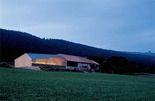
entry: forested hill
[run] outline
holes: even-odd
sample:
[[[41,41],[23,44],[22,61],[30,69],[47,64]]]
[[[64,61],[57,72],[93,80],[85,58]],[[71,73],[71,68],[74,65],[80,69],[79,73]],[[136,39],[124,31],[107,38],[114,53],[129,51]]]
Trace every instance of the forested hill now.
[[[108,58],[112,56],[122,56],[126,58],[130,61],[142,62],[143,64],[152,65],[154,62],[154,56],[144,55],[135,54],[122,52],[109,50],[97,48],[89,46],[71,42],[63,40],[57,39],[48,39],[40,38],[24,32],[10,30],[0,29],[0,59],[1,59],[0,61],[4,61],[9,62],[14,61],[14,59],[27,52],[32,53],[40,53],[53,54],[62,53],[66,54],[82,56],[86,57],[91,56],[101,56],[105,58]],[[104,46],[104,43],[103,44]]]

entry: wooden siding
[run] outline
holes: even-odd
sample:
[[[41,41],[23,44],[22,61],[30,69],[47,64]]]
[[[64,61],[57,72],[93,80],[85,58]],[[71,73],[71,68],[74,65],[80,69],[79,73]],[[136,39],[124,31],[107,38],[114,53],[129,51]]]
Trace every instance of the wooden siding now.
[[[32,62],[31,59],[27,54],[26,52],[25,54],[24,54],[16,59],[15,60],[15,67],[18,68],[19,67],[32,66]]]

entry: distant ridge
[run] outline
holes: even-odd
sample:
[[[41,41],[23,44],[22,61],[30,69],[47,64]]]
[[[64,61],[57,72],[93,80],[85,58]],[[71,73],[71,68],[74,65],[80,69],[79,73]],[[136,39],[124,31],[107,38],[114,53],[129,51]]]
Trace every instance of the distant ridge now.
[[[143,52],[127,52],[125,53],[135,54],[146,55],[155,56],[155,53]]]
[[[54,54],[58,54],[58,53],[74,55],[86,57],[91,56],[101,56],[105,58],[105,59],[110,57],[113,56],[122,56],[126,58],[130,61],[142,62],[143,64],[150,65],[155,65],[155,59],[154,55],[149,55],[136,53],[128,52],[124,52],[109,50],[98,48],[77,43],[67,41],[58,39],[50,39],[40,38],[38,37],[25,32],[16,31],[10,30],[0,29],[0,61],[5,61],[10,62],[14,61],[14,59],[21,55],[25,53],[35,53]]]

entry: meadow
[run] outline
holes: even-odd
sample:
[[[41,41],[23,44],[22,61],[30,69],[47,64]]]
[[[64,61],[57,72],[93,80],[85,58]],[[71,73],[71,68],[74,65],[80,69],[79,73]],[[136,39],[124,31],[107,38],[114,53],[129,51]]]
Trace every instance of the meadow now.
[[[119,75],[115,74],[95,73],[88,73],[66,72],[61,72],[39,71],[29,70],[10,68],[0,68],[0,100],[9,100],[14,101],[18,100],[27,101],[35,101],[33,100],[42,101],[50,101],[48,100],[56,101],[54,100],[61,101],[155,101],[155,75],[139,76]]]

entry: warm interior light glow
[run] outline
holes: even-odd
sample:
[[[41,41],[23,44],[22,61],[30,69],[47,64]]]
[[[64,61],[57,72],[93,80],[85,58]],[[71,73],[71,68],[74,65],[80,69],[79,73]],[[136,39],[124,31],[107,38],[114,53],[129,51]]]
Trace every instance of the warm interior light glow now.
[[[37,59],[32,59],[32,63],[37,64],[43,64],[52,65],[65,66],[65,59],[64,59],[60,57],[53,57],[49,58],[45,58]]]

